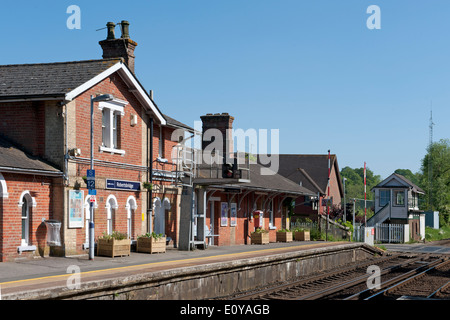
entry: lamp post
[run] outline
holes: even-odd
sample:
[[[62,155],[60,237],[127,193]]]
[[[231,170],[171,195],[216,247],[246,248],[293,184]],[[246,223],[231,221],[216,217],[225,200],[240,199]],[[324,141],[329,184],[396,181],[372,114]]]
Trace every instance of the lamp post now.
[[[345,224],[346,221],[346,194],[345,183],[347,179],[347,178],[344,177],[343,180],[344,202],[344,215],[343,220]]]
[[[115,98],[110,94],[105,94],[95,97],[91,95],[90,100],[90,106],[91,110],[90,119],[90,165],[91,173],[94,169],[93,158],[93,113],[94,107],[93,109],[94,102],[107,101],[111,101]],[[95,235],[94,228],[94,212],[93,210],[94,206],[94,202],[90,201],[90,212],[89,235],[89,260],[94,260],[94,233]]]

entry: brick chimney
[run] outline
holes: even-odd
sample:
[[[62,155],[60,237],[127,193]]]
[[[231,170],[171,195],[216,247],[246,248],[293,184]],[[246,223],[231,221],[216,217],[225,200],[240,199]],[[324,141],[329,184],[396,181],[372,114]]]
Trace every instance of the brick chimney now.
[[[229,158],[233,158],[233,145],[232,124],[235,118],[226,113],[208,114],[200,117],[202,121],[203,125],[202,130],[203,136],[208,129],[218,129],[221,133],[221,137],[223,140],[223,148],[220,156],[228,156]],[[215,141],[205,141],[202,138],[202,149],[204,151],[207,146]]]
[[[107,39],[103,40],[99,42],[103,50],[103,59],[112,58],[122,58],[127,65],[130,70],[134,73],[135,60],[134,51],[137,45],[135,41],[131,40],[129,36],[129,21],[123,21],[120,23],[121,29],[121,38],[117,39],[115,37],[115,25],[112,21],[107,23]]]

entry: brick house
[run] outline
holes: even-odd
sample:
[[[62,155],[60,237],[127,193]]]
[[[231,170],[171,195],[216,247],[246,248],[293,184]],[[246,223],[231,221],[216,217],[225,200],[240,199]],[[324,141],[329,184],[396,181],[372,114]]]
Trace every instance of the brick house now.
[[[328,154],[311,155],[305,154],[279,154],[279,174],[299,185],[304,187],[314,193],[314,197],[308,196],[301,196],[296,199],[295,214],[300,217],[307,217],[313,220],[317,220],[318,214],[326,214],[326,205],[322,200],[328,198]],[[330,195],[333,199],[333,205],[341,208],[341,200],[343,197],[343,188],[336,154],[330,154]]]
[[[176,210],[181,190],[172,180],[156,179],[153,183],[153,188],[142,188],[144,184],[171,162],[172,147],[179,143],[170,139],[174,130],[194,131],[187,126],[161,113],[151,94],[144,89],[134,74],[134,53],[137,43],[129,38],[127,22],[122,21],[122,38],[115,39],[114,24],[108,22],[108,38],[99,42],[103,49],[103,59],[67,62],[0,66],[0,130],[2,157],[6,154],[13,154],[7,163],[0,163],[0,261],[7,261],[49,252],[49,248],[42,244],[45,231],[43,220],[55,219],[61,222],[61,246],[51,248],[55,255],[71,255],[85,253],[88,245],[88,224],[90,220],[89,204],[91,199],[86,184],[87,171],[90,167],[90,98],[109,93],[115,98],[111,101],[95,102],[93,109],[93,151],[96,195],[94,206],[95,238],[105,233],[116,231],[127,233],[132,240],[139,235],[154,229],[154,224],[160,222],[163,214],[163,225],[173,224],[170,235],[176,240],[177,217]],[[25,204],[29,207],[29,223],[22,226],[26,212]]]

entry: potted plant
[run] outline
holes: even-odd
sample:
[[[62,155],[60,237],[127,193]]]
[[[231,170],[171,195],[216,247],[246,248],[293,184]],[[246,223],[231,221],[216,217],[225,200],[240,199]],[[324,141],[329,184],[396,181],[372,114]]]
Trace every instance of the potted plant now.
[[[310,241],[310,230],[301,228],[297,228],[299,229],[295,229],[294,234],[294,239],[297,241]]]
[[[154,232],[150,233],[147,233],[138,237],[137,242],[137,249],[136,247],[137,252],[154,253],[162,253],[166,252],[166,239],[165,235],[161,234],[157,234]]]
[[[268,244],[269,242],[269,233],[268,231],[263,229],[258,228],[253,232],[251,234],[251,243],[254,244]]]
[[[126,233],[121,233],[117,231],[113,231],[112,234],[103,233],[103,236],[98,238],[97,249],[97,255],[102,256],[110,256],[110,257],[130,255],[131,245],[131,241]]]
[[[276,232],[276,241],[279,242],[292,242],[293,240],[293,233],[289,230],[285,229],[281,229]]]

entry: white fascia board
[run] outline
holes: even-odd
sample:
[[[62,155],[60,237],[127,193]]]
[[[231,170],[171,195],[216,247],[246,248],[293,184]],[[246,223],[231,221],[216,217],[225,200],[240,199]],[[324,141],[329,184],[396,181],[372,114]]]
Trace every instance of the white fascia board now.
[[[72,101],[75,97],[86,91],[90,88],[94,86],[109,76],[123,67],[122,63],[118,62],[110,68],[99,74],[90,80],[81,85],[75,89],[66,94],[66,95],[65,99],[68,101]]]
[[[136,80],[135,76],[124,66],[121,69],[122,73],[126,76],[127,80],[131,82],[134,88],[133,93],[140,96],[147,106],[156,116],[161,125],[165,125],[167,124],[165,119],[159,111],[158,109],[142,87]]]
[[[114,73],[120,70],[121,71],[120,75],[126,77],[127,82],[131,82],[136,90],[135,90],[134,94],[140,96],[145,103],[147,108],[151,110],[156,116],[161,125],[166,125],[166,121],[162,115],[141,86],[136,80],[135,77],[127,68],[122,62],[119,62],[114,65],[108,69],[78,87],[65,95],[65,101],[71,101],[77,96],[86,91]]]

